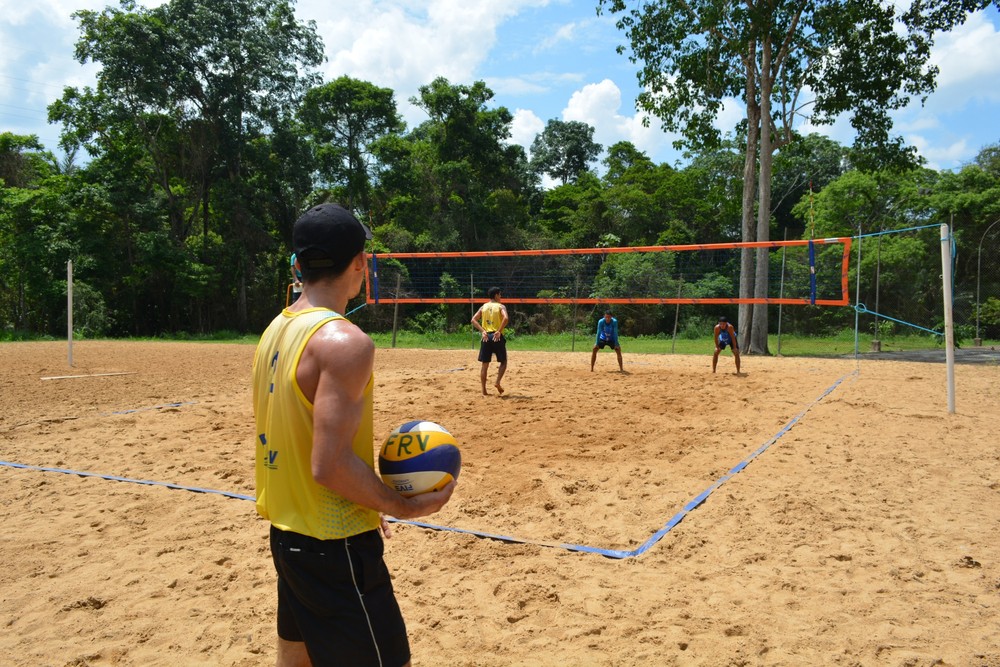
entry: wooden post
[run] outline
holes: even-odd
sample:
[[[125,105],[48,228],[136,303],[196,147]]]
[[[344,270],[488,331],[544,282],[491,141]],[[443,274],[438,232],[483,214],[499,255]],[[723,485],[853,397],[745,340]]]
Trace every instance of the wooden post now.
[[[68,351],[68,363],[69,367],[73,367],[73,274],[73,264],[71,259],[67,263],[67,329]]]
[[[675,320],[673,328],[671,353],[675,352],[676,337],[679,320],[679,313],[680,303],[677,303],[675,310]],[[678,286],[678,293],[677,297],[679,300],[682,296],[683,280],[683,274],[681,274]]]
[[[401,275],[397,274],[397,279],[396,288],[394,296],[395,300],[394,306],[393,327],[391,348],[396,348],[398,323],[399,295],[401,287]]]

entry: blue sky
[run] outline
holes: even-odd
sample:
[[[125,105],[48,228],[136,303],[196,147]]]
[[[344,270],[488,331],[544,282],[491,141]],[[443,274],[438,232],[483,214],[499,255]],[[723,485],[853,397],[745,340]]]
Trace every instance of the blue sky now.
[[[348,5],[321,0],[299,0],[295,8],[300,19],[316,21],[328,58],[322,69],[326,80],[345,74],[396,90],[398,106],[411,127],[425,117],[407,101],[420,87],[440,75],[459,85],[483,79],[495,93],[495,101],[515,113],[512,140],[527,147],[549,119],[576,120],[595,126],[595,139],[606,147],[620,140],[629,140],[657,162],[677,163],[682,159],[654,118],[647,128],[633,106],[638,89],[634,65],[614,50],[625,38],[614,26],[614,17],[596,15],[596,0],[354,0]],[[917,102],[895,115],[896,131],[936,169],[956,169],[972,160],[982,147],[1000,141],[1000,16],[995,8],[975,14],[961,29],[937,39],[932,60],[941,68],[937,90],[922,108]],[[64,86],[92,85],[97,70],[93,63],[83,67],[72,58],[79,29],[69,15],[76,9],[99,10],[111,3],[92,0],[0,0],[0,131],[38,135],[47,148],[56,150],[59,128],[46,123],[46,106],[59,97]],[[847,145],[853,140],[846,119],[830,127],[798,128],[822,132]],[[720,117],[719,126],[729,130],[741,116],[740,105],[734,100]],[[161,4],[155,0],[139,1],[146,6]]]

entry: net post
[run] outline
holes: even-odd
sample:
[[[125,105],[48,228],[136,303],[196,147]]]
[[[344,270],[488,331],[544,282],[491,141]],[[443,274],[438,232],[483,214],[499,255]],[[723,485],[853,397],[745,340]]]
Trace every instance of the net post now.
[[[399,303],[398,299],[401,288],[401,274],[397,274],[396,290],[394,296],[395,301],[393,315],[393,327],[391,348],[396,348],[398,325],[398,317]]]
[[[67,332],[68,366],[73,368],[73,265],[72,260],[68,260],[67,265]]]
[[[474,283],[474,272],[469,272],[469,297],[471,317],[474,318],[477,311],[475,290]],[[480,336],[478,331],[473,326],[471,341],[471,349],[475,350],[480,341]]]
[[[672,334],[672,340],[671,353],[675,353],[676,336],[679,323],[679,315],[680,303],[678,302],[675,308],[675,317]],[[684,278],[683,273],[679,275],[678,288],[678,296],[677,294],[678,301],[682,298],[683,290],[683,282]]]
[[[783,299],[784,295],[785,268],[786,264],[786,247],[782,247],[781,271],[779,293],[779,299]],[[782,314],[782,304],[779,300],[778,309],[777,340],[777,347],[776,356],[781,356],[781,338]],[[784,240],[787,240],[788,228],[784,228]]]
[[[576,332],[578,321],[579,288],[579,275],[576,275],[574,281],[574,300],[573,321],[571,337],[571,351],[575,351],[575,344]]]
[[[948,410],[951,414],[955,413],[954,365],[954,344],[952,276],[951,271],[952,267],[951,258],[951,236],[948,224],[941,224],[940,229],[940,234],[942,265],[943,291],[947,380],[947,390]]]
[[[854,354],[856,362],[859,358],[859,317],[860,313],[858,307],[860,304],[860,286],[861,270],[860,272],[862,253],[862,228],[859,221],[858,230],[857,267],[856,272],[856,288],[855,311],[855,349]]]

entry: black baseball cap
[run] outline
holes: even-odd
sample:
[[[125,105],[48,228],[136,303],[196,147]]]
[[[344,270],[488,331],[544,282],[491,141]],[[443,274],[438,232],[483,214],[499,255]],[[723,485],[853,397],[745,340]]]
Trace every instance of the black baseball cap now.
[[[293,249],[301,267],[308,270],[341,267],[364,248],[365,241],[373,238],[370,229],[362,223],[351,213],[339,204],[325,203],[314,207],[305,212],[295,223],[293,229]]]

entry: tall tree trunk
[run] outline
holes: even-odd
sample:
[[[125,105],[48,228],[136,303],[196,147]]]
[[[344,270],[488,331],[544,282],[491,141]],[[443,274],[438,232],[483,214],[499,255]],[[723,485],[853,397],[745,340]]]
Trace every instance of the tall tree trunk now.
[[[754,241],[754,204],[756,197],[756,169],[760,127],[760,109],[757,99],[755,56],[756,44],[750,43],[745,60],[746,78],[747,141],[743,174],[742,218],[741,241],[746,242]],[[741,248],[739,299],[744,300],[750,298],[754,291],[754,279],[753,254],[751,249]],[[740,337],[740,346],[742,350],[747,348],[751,323],[753,319],[753,304],[741,303],[738,309],[737,333]]]
[[[765,38],[762,44],[762,54],[760,84],[760,162],[758,190],[759,198],[757,212],[757,242],[769,241],[772,158],[773,160],[771,98],[774,79],[771,66],[772,46],[770,38]],[[763,303],[756,303],[754,308],[749,347],[743,349],[748,349],[750,354],[769,354],[768,345],[768,306]],[[759,247],[757,254],[754,296],[758,299],[768,298],[769,280],[769,249]]]

